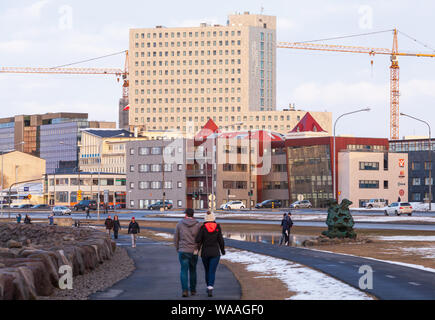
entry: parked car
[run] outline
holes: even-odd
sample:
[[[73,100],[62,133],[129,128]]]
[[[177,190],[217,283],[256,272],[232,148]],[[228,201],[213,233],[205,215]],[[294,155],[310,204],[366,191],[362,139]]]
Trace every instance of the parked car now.
[[[54,215],[71,215],[72,210],[65,206],[55,206],[52,211]]]
[[[290,207],[291,208],[312,208],[312,205],[310,201],[308,200],[303,200],[301,201],[297,201],[291,204]]]
[[[38,204],[33,206],[32,205],[32,209],[49,209],[50,207],[49,205],[45,204]]]
[[[243,209],[245,208],[245,204],[241,201],[236,200],[234,201],[230,201],[226,203],[221,205],[220,208],[221,209],[226,210],[239,209]]]
[[[406,202],[393,202],[388,206],[384,208],[384,214],[388,216],[389,215],[395,214],[395,215],[399,216],[402,214],[406,214],[411,217],[413,210],[413,209],[410,203]]]
[[[87,207],[92,210],[96,210],[97,208],[97,202],[94,200],[83,200],[81,201],[75,205],[74,206],[74,210],[76,211],[81,210],[85,211],[86,207]]]
[[[33,205],[31,204],[22,204],[18,206],[18,209],[28,209],[33,207]]]
[[[281,200],[266,200],[260,203],[257,203],[255,206],[255,208],[280,208],[282,207],[282,203]]]
[[[386,200],[384,199],[371,199],[368,201],[363,203],[363,207],[368,208],[366,209],[377,208],[384,208],[387,204]]]
[[[158,201],[153,204],[151,204],[146,208],[149,210],[161,210],[159,209],[163,208],[163,201]],[[165,210],[172,209],[173,205],[170,201],[166,200],[165,201],[165,207],[164,205]]]

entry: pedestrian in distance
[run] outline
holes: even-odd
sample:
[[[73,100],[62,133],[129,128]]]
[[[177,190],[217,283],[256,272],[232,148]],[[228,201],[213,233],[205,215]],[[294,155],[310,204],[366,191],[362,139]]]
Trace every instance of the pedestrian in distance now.
[[[22,223],[21,222],[22,217],[20,213],[19,212],[16,216],[17,225],[18,224]]]
[[[174,237],[174,244],[179,256],[180,267],[180,278],[182,289],[182,297],[188,297],[188,281],[190,284],[190,289],[191,295],[196,295],[196,290],[197,278],[196,269],[198,258],[198,251],[199,247],[196,241],[196,237],[201,226],[199,222],[194,217],[194,210],[188,207],[185,211],[185,217],[177,224]]]
[[[288,236],[287,240],[288,240],[286,245],[289,246],[290,246],[290,237],[291,229],[293,225],[293,220],[292,222],[291,215],[292,215],[290,211],[289,211],[287,215],[287,238]]]
[[[140,229],[139,224],[135,221],[135,217],[132,217],[132,218],[129,224],[128,230],[128,234],[131,234],[132,246],[132,248],[136,248],[136,237],[139,232],[140,234]]]
[[[222,230],[220,225],[216,223],[214,214],[207,210],[204,223],[201,227],[196,237],[196,241],[199,245],[201,253],[201,258],[204,266],[208,297],[213,297],[213,292],[217,268],[220,260],[220,254],[225,255],[225,245],[222,233]]]
[[[106,202],[104,205],[104,213],[107,214],[108,214],[108,205]]]
[[[121,228],[120,222],[117,214],[116,216],[115,214],[114,218],[113,223],[114,239],[118,239],[118,232]]]
[[[91,218],[90,213],[90,209],[87,205],[85,208],[86,215],[86,219]]]
[[[54,217],[53,213],[51,213],[48,218],[49,222],[49,225],[54,225]]]
[[[284,213],[283,216],[283,218],[281,222],[282,232],[279,244],[281,246],[287,239],[287,221],[287,213]]]
[[[110,238],[111,232],[111,231],[113,228],[114,224],[112,218],[111,220],[111,216],[108,216],[105,221],[106,230]]]
[[[24,224],[31,224],[31,218],[26,214],[24,221]]]

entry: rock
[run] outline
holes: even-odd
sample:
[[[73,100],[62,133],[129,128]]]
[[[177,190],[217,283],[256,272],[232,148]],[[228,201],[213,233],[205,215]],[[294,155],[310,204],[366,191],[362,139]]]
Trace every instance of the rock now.
[[[7,247],[10,248],[20,248],[22,247],[22,243],[11,239],[11,241],[10,239],[7,243]]]

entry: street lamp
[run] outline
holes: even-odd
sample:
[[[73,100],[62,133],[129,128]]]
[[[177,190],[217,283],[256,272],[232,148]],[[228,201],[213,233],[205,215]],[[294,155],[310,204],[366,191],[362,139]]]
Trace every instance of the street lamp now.
[[[215,206],[216,198],[214,185],[215,183],[214,179],[215,173],[216,156],[216,149],[217,147],[216,142],[217,136],[214,136],[213,141],[212,163],[212,188],[211,192],[212,198],[210,201],[212,206],[211,211],[214,212],[215,208]],[[239,123],[228,124],[230,125],[219,126],[218,129],[229,128],[227,127],[235,126],[239,126],[243,125],[243,122],[237,122]]]
[[[14,148],[9,150],[2,151],[1,158],[2,156],[1,173],[1,185],[2,201],[0,207],[1,213],[1,217],[3,217],[3,210],[4,204],[3,202],[4,198],[3,194],[4,180],[4,165],[3,167],[4,162],[3,157],[4,159],[4,154],[9,152],[16,151],[15,146],[21,146],[25,144],[25,143],[26,142],[22,141],[18,143],[13,145]]]
[[[336,174],[336,145],[335,141],[336,137],[336,125],[339,119],[347,115],[348,115],[361,112],[366,112],[370,111],[370,108],[365,108],[357,110],[351,112],[345,113],[339,116],[336,120],[334,124],[333,135],[333,174],[332,172],[333,180],[333,196],[338,202],[338,198],[336,190],[337,189],[336,182],[337,177],[338,179],[338,174]]]
[[[427,125],[428,127],[429,132],[428,143],[428,149],[429,169],[429,179],[428,183],[429,187],[429,211],[431,211],[432,195],[432,187],[431,189],[432,183],[432,172],[431,149],[431,128],[428,122],[425,121],[409,115],[404,113],[400,113],[401,116],[405,116],[411,118],[415,120],[423,123]]]

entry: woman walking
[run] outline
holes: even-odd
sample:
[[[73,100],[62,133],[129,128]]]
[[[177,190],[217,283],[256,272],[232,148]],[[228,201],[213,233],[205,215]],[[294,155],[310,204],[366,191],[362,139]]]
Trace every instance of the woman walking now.
[[[136,247],[136,237],[137,233],[140,233],[140,228],[138,223],[136,222],[134,217],[132,217],[128,229],[128,234],[131,234],[132,245],[132,249]]]
[[[121,226],[119,220],[118,215],[115,215],[114,218],[113,223],[114,239],[118,239],[118,232],[121,228]]]
[[[205,274],[207,287],[207,293],[209,297],[213,297],[213,292],[217,267],[220,259],[220,254],[225,255],[225,246],[220,225],[216,223],[214,214],[208,211],[205,217],[205,222],[201,227],[197,236],[196,237],[196,241],[199,245],[201,249],[201,256],[205,270]]]

